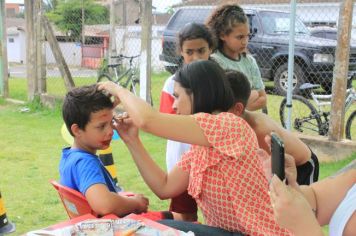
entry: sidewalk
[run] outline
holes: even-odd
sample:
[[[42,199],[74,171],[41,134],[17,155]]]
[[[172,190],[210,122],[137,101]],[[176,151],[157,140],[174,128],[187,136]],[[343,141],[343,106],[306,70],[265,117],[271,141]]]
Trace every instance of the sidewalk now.
[[[349,157],[352,153],[356,153],[356,141],[347,140],[343,140],[339,142],[329,141],[328,137],[320,136],[310,136],[299,133],[296,133],[298,137],[308,145],[317,155],[320,162],[327,162],[338,161]]]

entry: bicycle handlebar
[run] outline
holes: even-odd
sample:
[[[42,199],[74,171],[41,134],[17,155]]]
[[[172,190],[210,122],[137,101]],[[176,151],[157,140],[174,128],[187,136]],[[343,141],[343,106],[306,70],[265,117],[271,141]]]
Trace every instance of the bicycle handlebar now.
[[[135,56],[126,56],[122,54],[121,54],[117,56],[111,56],[111,58],[117,58],[122,59],[123,58],[127,59],[131,59],[131,60],[140,56],[140,54],[139,54]]]

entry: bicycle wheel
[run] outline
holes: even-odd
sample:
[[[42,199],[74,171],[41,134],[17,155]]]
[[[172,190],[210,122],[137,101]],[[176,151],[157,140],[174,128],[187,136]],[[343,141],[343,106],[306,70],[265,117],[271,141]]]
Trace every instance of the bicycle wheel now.
[[[301,96],[297,95],[292,95],[292,102],[293,108],[291,116],[291,131],[296,131],[311,135],[319,134],[323,133],[327,133],[322,130],[322,121],[320,115],[314,107],[308,100]],[[288,115],[288,110],[286,106],[287,100],[288,99],[284,98],[281,103],[279,111],[281,123],[284,128],[286,128],[287,121]]]
[[[97,80],[97,82],[98,82],[113,81],[110,75],[106,74],[103,74],[99,75],[99,76]]]
[[[356,140],[356,110],[352,112],[347,121],[345,130],[346,138],[352,140]]]

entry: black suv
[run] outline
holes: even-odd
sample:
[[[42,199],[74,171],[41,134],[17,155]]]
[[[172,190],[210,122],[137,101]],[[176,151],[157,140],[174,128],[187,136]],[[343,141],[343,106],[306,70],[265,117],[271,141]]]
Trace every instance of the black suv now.
[[[289,31],[290,13],[271,10],[253,9],[244,9],[249,19],[251,37],[248,47],[249,51],[255,58],[259,66],[262,76],[266,80],[274,80],[275,90],[278,94],[284,95],[287,89],[288,67],[289,35]],[[306,82],[321,84],[327,92],[331,92],[332,84],[334,62],[334,58],[337,41],[329,39],[322,39],[311,36],[309,31],[302,21],[297,18],[295,30],[295,58],[293,82],[294,93],[298,93],[300,85]],[[167,71],[174,73],[181,62],[181,58],[176,51],[176,40],[177,32],[186,24],[190,22],[204,23],[214,7],[200,7],[184,7],[177,10],[169,21],[163,33],[162,41],[163,49],[159,59],[164,62],[165,67]],[[349,77],[356,75],[356,47],[350,47]]]

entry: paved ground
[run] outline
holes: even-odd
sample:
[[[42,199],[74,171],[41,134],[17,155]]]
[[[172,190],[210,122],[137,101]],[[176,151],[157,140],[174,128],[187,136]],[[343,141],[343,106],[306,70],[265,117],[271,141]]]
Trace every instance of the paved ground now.
[[[72,77],[96,77],[97,75],[97,70],[88,69],[84,68],[69,68],[72,75]],[[10,65],[9,69],[10,75],[10,80],[11,78],[11,77],[22,78],[26,78],[26,65]],[[51,69],[47,69],[47,75],[50,76],[57,77],[61,76],[60,72],[58,68],[55,68]]]
[[[297,134],[305,143],[309,145],[312,150],[316,153],[320,162],[330,162],[344,159],[350,156],[351,154],[356,152],[356,141],[347,140],[343,140],[339,142],[329,141],[327,137],[321,136],[308,136],[303,134],[297,133]]]

